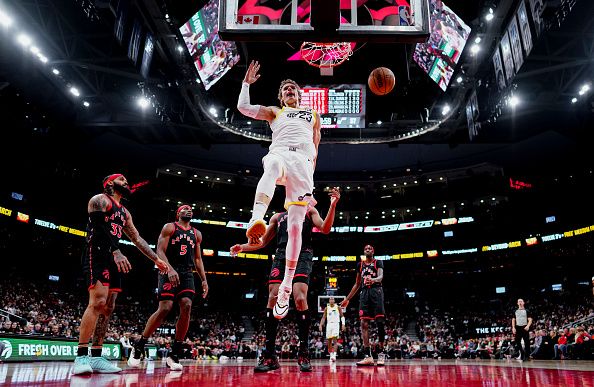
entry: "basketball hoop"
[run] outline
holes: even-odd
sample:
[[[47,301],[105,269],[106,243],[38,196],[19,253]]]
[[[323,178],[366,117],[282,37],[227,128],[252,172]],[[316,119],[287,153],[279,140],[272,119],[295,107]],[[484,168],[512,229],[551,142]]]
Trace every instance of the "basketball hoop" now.
[[[325,43],[305,42],[301,44],[300,52],[302,57],[309,65],[320,68],[321,74],[324,75],[332,75],[332,68],[344,63],[352,54],[352,44],[349,42]]]

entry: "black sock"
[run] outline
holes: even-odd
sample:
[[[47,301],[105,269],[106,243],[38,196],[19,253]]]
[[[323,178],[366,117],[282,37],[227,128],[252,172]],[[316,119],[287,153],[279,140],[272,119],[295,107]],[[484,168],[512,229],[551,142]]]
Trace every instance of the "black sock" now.
[[[299,352],[302,354],[307,356],[309,352],[308,349],[309,349],[308,345],[309,331],[311,320],[310,322],[309,310],[305,309],[307,310],[301,311],[297,311],[297,317],[298,333],[300,342],[299,347]]]
[[[147,341],[147,338],[143,336],[142,335],[138,341],[137,341],[135,346],[140,349],[144,349],[145,345]]]
[[[88,356],[89,354],[88,345],[79,345],[78,348],[77,352],[77,356]]]
[[[372,356],[371,349],[371,347],[364,347],[363,351],[364,355]]]
[[[101,357],[102,351],[102,347],[91,347],[91,356],[94,357]]]
[[[276,354],[276,339],[279,321],[279,320],[274,317],[272,308],[266,308],[266,317],[265,326],[266,336],[265,353],[265,357],[274,357]]]
[[[175,355],[179,357],[181,355],[182,349],[182,345],[183,343],[184,342],[175,340],[172,347],[172,354]]]

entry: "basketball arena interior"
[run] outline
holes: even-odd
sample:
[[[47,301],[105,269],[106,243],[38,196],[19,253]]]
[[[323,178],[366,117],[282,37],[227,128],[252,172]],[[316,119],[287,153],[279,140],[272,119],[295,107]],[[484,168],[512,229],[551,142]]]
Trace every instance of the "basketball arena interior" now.
[[[594,1],[586,0],[5,0],[0,2],[0,384],[48,386],[218,385],[425,386],[594,386],[593,157]],[[287,316],[280,312],[284,296],[290,296]]]

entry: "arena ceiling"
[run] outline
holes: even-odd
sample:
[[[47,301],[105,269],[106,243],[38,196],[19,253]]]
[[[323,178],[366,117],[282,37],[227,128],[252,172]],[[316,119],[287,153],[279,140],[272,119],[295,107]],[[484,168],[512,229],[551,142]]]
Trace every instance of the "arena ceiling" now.
[[[132,1],[132,12],[155,37],[155,52],[149,77],[145,79],[127,56],[127,50],[114,39],[114,2],[83,0],[25,0],[4,2],[2,7],[14,20],[11,27],[0,31],[5,37],[0,44],[0,90],[4,114],[12,114],[13,104],[32,103],[53,123],[46,128],[57,138],[55,156],[59,159],[64,147],[75,146],[81,155],[98,156],[109,154],[114,159],[144,168],[155,168],[174,162],[192,166],[236,170],[245,167],[258,168],[268,143],[236,135],[217,124],[208,110],[214,106],[222,117],[226,108],[233,110],[246,63],[253,59],[261,60],[263,76],[253,91],[252,101],[274,105],[278,81],[289,77],[301,82],[324,83],[319,72],[303,63],[285,61],[294,49],[286,43],[239,42],[241,60],[226,76],[208,91],[196,82],[197,75],[188,53],[178,51],[180,39],[178,29],[204,2]],[[332,83],[365,83],[370,70],[379,66],[391,67],[397,78],[396,90],[387,97],[368,96],[366,137],[380,137],[387,133],[397,133],[421,122],[428,111],[430,120],[439,120],[443,104],[452,104],[455,113],[435,131],[406,140],[382,144],[349,144],[337,141],[321,146],[319,168],[321,172],[368,171],[413,168],[438,169],[489,162],[508,167],[538,168],[585,159],[592,117],[591,99],[573,105],[570,101],[583,82],[590,82],[594,55],[592,15],[594,4],[586,0],[578,0],[559,26],[553,26],[540,37],[515,80],[515,93],[522,97],[522,104],[514,110],[496,107],[502,97],[493,96],[492,54],[518,2],[514,0],[476,1],[451,0],[447,3],[473,30],[471,40],[481,36],[481,52],[474,57],[465,49],[455,74],[464,74],[464,83],[452,85],[444,94],[411,60],[413,45],[367,43],[350,60],[335,70]],[[463,103],[473,88],[480,98],[482,127],[479,137],[470,142]],[[14,41],[22,31],[28,33],[49,58],[49,62],[41,65]],[[143,111],[137,107],[137,98],[143,92],[154,97],[155,107]],[[497,16],[492,23],[484,23],[484,11],[495,6]],[[69,90],[75,84],[81,91],[82,97],[74,97]],[[52,73],[53,67],[60,70],[59,76]],[[17,93],[23,101],[12,101]],[[82,105],[82,100],[89,102],[89,108]]]

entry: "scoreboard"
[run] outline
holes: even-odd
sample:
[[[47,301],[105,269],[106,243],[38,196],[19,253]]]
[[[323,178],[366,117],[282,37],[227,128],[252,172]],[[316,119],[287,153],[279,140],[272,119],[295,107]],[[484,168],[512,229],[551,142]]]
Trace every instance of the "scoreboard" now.
[[[305,86],[302,91],[301,106],[312,108],[320,113],[322,128],[365,128],[365,98],[366,86],[362,84],[342,84],[340,85],[323,85]]]

